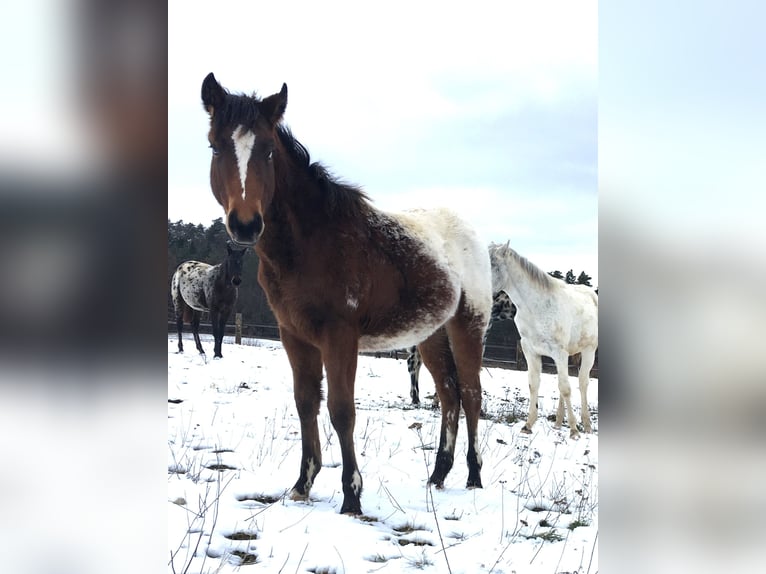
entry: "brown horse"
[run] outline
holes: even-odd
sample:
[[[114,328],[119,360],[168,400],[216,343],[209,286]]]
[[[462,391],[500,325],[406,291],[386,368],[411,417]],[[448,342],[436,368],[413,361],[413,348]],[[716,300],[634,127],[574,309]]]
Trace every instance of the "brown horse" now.
[[[358,351],[396,349],[418,344],[424,363],[434,378],[443,409],[439,449],[429,482],[441,489],[453,462],[460,407],[465,411],[468,436],[468,488],[481,487],[479,443],[477,429],[481,399],[480,374],[483,338],[492,306],[490,265],[487,250],[474,231],[449,210],[418,210],[393,215],[376,209],[359,189],[336,181],[320,164],[311,163],[308,152],[281,123],[287,102],[287,87],[266,98],[228,93],[210,73],[202,84],[202,102],[210,116],[211,178],[212,192],[225,211],[227,231],[234,242],[254,247],[260,259],[258,280],[279,323],[280,335],[293,371],[294,395],[302,431],[302,458],[299,477],[289,495],[294,500],[306,500],[322,462],[317,417],[322,397],[322,365],[326,370],[330,419],[339,437],[343,464],[341,513],[361,514],[362,479],[357,467],[353,439],[355,421],[354,388]]]

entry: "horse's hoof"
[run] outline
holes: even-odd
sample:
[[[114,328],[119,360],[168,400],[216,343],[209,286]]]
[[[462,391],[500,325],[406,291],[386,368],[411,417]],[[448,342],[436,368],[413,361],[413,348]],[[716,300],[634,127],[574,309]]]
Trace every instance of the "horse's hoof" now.
[[[440,490],[444,490],[444,485],[443,481],[436,482],[432,481],[429,480],[428,485],[433,486],[435,489]]]
[[[520,432],[524,434],[530,434],[532,433],[531,429],[524,425],[521,430]]]
[[[478,488],[483,488],[482,484],[480,479],[477,481],[473,481],[469,480],[466,485],[467,490],[472,490]]]
[[[579,432],[573,430],[573,431],[570,432],[570,438],[574,440],[578,440],[580,437],[580,436]]]
[[[307,493],[303,494],[294,488],[289,492],[288,496],[291,500],[296,501],[307,501],[309,497]]]
[[[339,514],[358,516],[362,514],[360,503],[359,501],[349,502],[344,501]]]

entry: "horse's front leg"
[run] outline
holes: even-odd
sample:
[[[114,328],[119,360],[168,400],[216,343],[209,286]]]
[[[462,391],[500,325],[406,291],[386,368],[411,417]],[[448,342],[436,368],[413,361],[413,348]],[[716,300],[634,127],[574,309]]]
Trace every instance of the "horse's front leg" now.
[[[214,357],[222,358],[222,340],[224,336],[226,317],[225,313],[218,311],[211,311],[211,322],[213,327],[214,343]]]
[[[219,313],[211,308],[210,313],[210,318],[212,329],[213,336],[214,340],[214,358],[221,357],[220,350],[219,323]]]
[[[343,460],[342,485],[344,497],[340,512],[344,514],[352,514],[357,515],[362,513],[360,500],[362,488],[362,478],[357,466],[353,437],[355,422],[354,390],[358,349],[358,336],[352,329],[340,329],[328,336],[322,350],[322,355],[327,374],[328,384],[328,408],[333,426],[338,436]]]
[[[520,341],[527,364],[528,374],[528,381],[530,393],[530,400],[529,411],[527,421],[521,430],[522,433],[531,434],[533,426],[537,419],[538,413],[538,400],[542,362],[542,357],[538,354],[526,343],[526,339],[522,338]]]
[[[318,349],[298,339],[283,328],[280,328],[280,337],[289,359],[293,372],[294,398],[301,425],[302,455],[299,478],[288,495],[293,500],[307,500],[314,480],[321,468],[322,463],[317,419],[322,395],[321,387],[322,371],[321,353]]]
[[[568,365],[568,355],[564,354],[553,358],[556,364],[559,390],[560,397],[557,411],[556,422],[554,428],[558,429],[562,427],[564,410],[566,410],[570,428],[570,438],[579,438],[579,433],[576,420],[571,402],[571,388],[569,380]]]

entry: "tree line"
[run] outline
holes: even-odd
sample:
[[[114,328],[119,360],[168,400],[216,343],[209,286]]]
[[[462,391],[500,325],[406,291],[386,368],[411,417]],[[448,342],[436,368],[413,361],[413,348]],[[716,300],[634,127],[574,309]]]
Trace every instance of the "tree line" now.
[[[201,261],[213,265],[220,263],[225,258],[227,242],[229,238],[222,218],[218,217],[207,228],[201,224],[185,223],[181,221],[172,222],[168,219],[168,274],[167,278],[168,294],[168,319],[174,319],[174,312],[170,288],[170,281],[178,265],[189,260]],[[242,313],[244,324],[276,325],[276,320],[269,306],[265,295],[257,281],[258,258],[254,250],[248,250],[243,263],[242,284],[239,289],[238,298],[234,312]],[[503,321],[493,326],[488,337],[488,343],[514,345],[518,335],[513,321]],[[557,270],[548,273],[552,276],[571,284],[580,284],[591,286],[591,277],[583,271],[577,277],[572,269],[563,274]]]
[[[587,274],[583,271],[576,277],[572,269],[569,269],[564,276],[559,270],[552,271],[547,273],[555,278],[563,280],[568,284],[580,284],[592,287],[591,282],[592,277]]]

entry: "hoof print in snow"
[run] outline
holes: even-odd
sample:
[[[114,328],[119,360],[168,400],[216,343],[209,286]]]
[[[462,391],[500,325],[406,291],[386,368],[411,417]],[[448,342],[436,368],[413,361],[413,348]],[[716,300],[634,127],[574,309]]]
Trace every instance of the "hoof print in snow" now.
[[[224,464],[214,464],[206,466],[207,469],[212,470],[218,471],[220,472],[228,470],[237,470],[237,468]]]
[[[238,550],[233,550],[230,554],[238,559],[236,562],[237,565],[245,565],[256,564],[258,561],[258,555]]]

